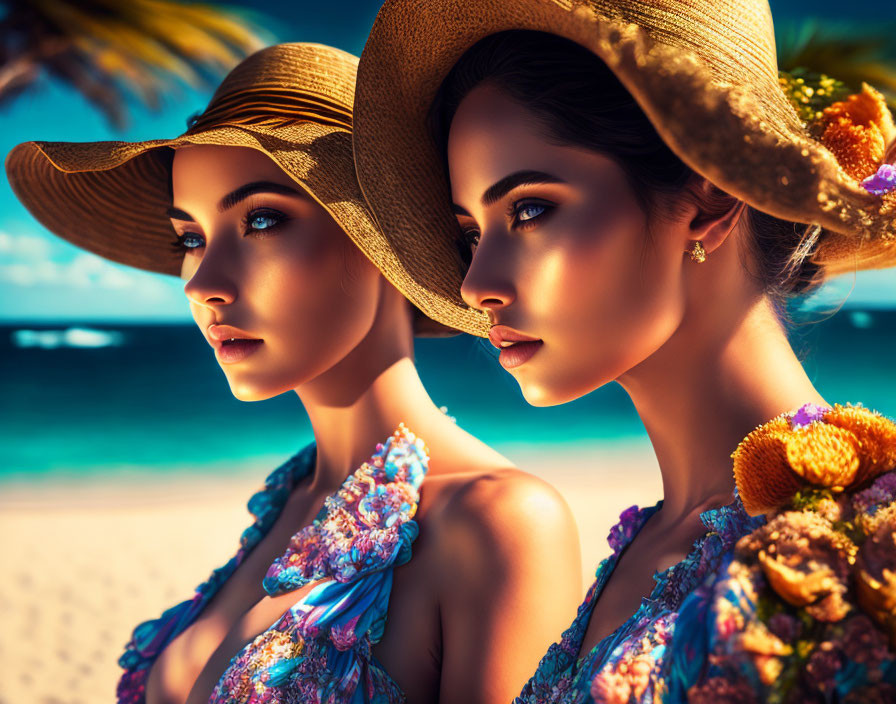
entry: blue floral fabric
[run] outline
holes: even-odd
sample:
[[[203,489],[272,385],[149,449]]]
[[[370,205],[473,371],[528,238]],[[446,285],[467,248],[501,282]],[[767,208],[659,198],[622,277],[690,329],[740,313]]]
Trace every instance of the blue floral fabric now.
[[[592,610],[624,551],[647,521],[663,504],[647,508],[629,507],[607,537],[613,553],[599,564],[595,581],[586,596],[571,627],[563,634],[560,642],[552,646],[514,704],[580,704],[591,701],[648,704],[663,700],[663,672],[666,656],[680,608],[685,598],[717,568],[737,540],[761,524],[764,520],[749,517],[738,500],[730,505],[701,513],[701,519],[707,530],[706,534],[696,541],[687,558],[655,576],[655,587],[633,615],[617,630],[599,642],[590,652],[579,658],[578,654],[585,635]]]
[[[418,532],[414,517],[428,460],[423,443],[402,425],[364,464],[347,478],[338,492],[328,497],[314,522],[293,536],[284,554],[271,565],[262,585],[270,595],[288,593],[309,584],[316,585],[274,623],[234,656],[211,694],[210,704],[281,704],[292,703],[365,704],[400,704],[405,695],[372,656],[371,646],[381,639],[385,627],[394,568],[411,559],[411,546]],[[249,509],[257,519],[243,534],[238,554],[197,589],[195,596],[165,612],[161,617],[138,626],[119,663],[126,669],[118,688],[119,703],[144,704],[146,679],[152,663],[169,643],[193,623],[203,608],[274,524],[293,488],[314,469],[315,447],[309,446],[269,476],[264,490],[250,498]]]

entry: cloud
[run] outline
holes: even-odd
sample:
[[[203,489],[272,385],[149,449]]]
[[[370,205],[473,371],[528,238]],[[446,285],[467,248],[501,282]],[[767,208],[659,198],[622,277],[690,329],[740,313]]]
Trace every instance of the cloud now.
[[[0,231],[0,281],[22,287],[65,286],[121,291],[139,289],[142,295],[158,298],[162,297],[167,290],[157,276],[109,262],[94,254],[81,251],[63,258],[66,254],[55,251],[53,244],[43,237],[31,235],[14,235]]]
[[[4,260],[10,258],[20,258],[32,261],[41,261],[50,255],[51,246],[46,238],[33,235],[13,235],[0,230],[0,253]]]
[[[143,294],[150,295],[161,292],[164,288],[154,276],[135,271],[129,271],[90,253],[81,253],[74,256],[70,261],[62,262],[52,260],[18,261],[7,264],[0,265],[0,280],[24,287],[33,287],[54,285],[122,291],[140,289]]]
[[[76,300],[79,318],[101,318],[111,315],[122,316],[133,310],[135,318],[154,317],[184,318],[185,308],[180,282],[173,278],[120,265],[74,247],[49,235],[25,233],[15,234],[0,229],[0,287],[4,291],[1,318],[69,316]]]

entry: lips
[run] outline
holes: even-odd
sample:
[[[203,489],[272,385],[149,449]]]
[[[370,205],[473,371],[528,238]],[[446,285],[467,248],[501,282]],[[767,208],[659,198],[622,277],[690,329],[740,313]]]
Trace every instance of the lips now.
[[[254,337],[248,333],[232,326],[213,324],[207,328],[209,341],[216,351],[216,356],[221,364],[232,364],[241,361],[259,349],[263,343],[262,339]]]
[[[509,370],[520,366],[528,361],[539,351],[544,344],[542,340],[524,334],[503,325],[494,325],[489,332],[489,339],[492,345],[501,350],[499,357],[499,362],[505,369]]]

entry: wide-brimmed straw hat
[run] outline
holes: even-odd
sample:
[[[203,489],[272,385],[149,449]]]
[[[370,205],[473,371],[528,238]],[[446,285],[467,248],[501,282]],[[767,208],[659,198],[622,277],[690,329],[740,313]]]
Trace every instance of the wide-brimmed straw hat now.
[[[825,229],[813,258],[829,274],[896,264],[896,193],[873,195],[860,182],[876,170],[896,132],[881,96],[868,87],[845,111],[881,114],[852,116],[859,124],[837,122],[827,145],[803,121],[779,81],[771,13],[765,0],[386,0],[377,18],[360,61],[354,127],[356,168],[362,189],[388,239],[402,252],[401,260],[427,297],[413,300],[424,312],[440,321],[475,334],[487,334],[486,316],[465,306],[459,294],[464,268],[457,246],[458,226],[450,208],[451,199],[442,158],[428,128],[428,116],[434,97],[453,65],[480,39],[507,30],[535,30],[563,36],[587,48],[605,62],[637,102],[668,146],[691,168],[717,186],[759,210],[789,221],[819,225]],[[865,146],[866,153],[854,159],[850,152]]]
[[[15,146],[6,159],[7,176],[14,192],[35,218],[55,234],[102,257],[142,269],[179,276],[184,255],[173,247],[174,233],[167,211],[171,204],[170,175],[171,149],[189,145],[222,145],[255,148],[268,156],[323,206],[360,249],[398,290],[413,301],[427,301],[433,296],[407,274],[390,242],[382,235],[360,191],[354,171],[351,136],[353,103],[358,57],[320,44],[290,43],[265,48],[245,59],[226,76],[206,108],[180,137],[136,142],[28,142]],[[418,334],[444,334],[447,330],[421,316],[414,324]]]

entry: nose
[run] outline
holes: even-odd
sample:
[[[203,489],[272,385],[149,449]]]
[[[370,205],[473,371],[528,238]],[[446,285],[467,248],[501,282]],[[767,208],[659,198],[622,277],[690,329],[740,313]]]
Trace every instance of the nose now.
[[[475,251],[469,268],[461,287],[461,296],[466,303],[473,308],[490,312],[506,308],[516,299],[516,295],[510,258],[502,256],[495,240],[492,244],[483,238]]]
[[[229,273],[225,256],[223,251],[218,251],[212,246],[208,246],[198,266],[184,286],[184,291],[187,297],[192,303],[209,307],[232,304],[237,300],[237,288],[234,277]],[[185,266],[189,265],[188,261]]]

